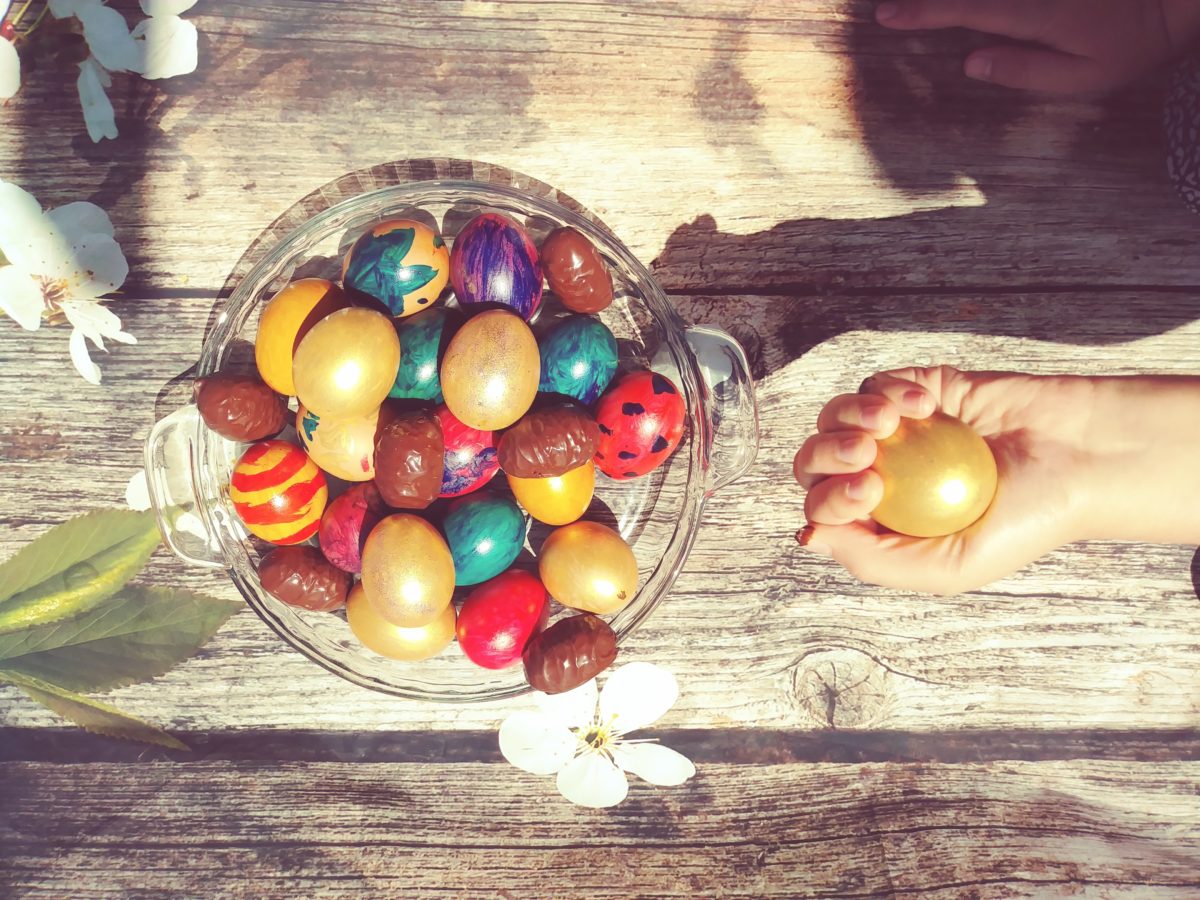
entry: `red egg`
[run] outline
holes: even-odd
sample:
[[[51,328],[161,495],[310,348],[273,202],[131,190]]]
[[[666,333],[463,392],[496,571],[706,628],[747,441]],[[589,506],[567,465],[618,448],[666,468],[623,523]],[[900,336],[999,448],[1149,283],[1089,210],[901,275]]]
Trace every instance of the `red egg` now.
[[[321,549],[327,559],[336,566],[346,572],[357,573],[361,572],[361,555],[363,546],[370,531],[389,511],[373,482],[365,482],[351,487],[329,504],[321,520],[318,536]]]
[[[457,639],[466,656],[481,667],[492,669],[503,669],[520,662],[528,640],[540,629],[547,607],[547,594],[542,582],[532,573],[513,569],[481,584],[470,593],[460,609],[456,629]]]
[[[490,481],[500,469],[494,432],[471,428],[456,418],[444,403],[435,409],[435,414],[441,426],[444,440],[444,470],[440,496],[444,498],[461,496],[480,489]]]
[[[686,416],[684,400],[675,385],[663,375],[647,371],[640,371],[624,376],[601,398],[596,408],[595,417],[601,433],[594,459],[601,471],[613,479],[622,480],[643,476],[661,465],[674,451],[682,439]]]

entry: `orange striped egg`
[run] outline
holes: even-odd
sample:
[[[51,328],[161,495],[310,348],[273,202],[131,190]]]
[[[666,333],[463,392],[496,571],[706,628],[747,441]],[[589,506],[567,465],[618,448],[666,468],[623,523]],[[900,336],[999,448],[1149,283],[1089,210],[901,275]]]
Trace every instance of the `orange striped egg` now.
[[[264,440],[248,448],[235,466],[231,479],[230,494],[236,512],[251,533],[271,543],[285,545],[303,542],[317,532],[329,496],[324,474],[301,448],[282,440]]]

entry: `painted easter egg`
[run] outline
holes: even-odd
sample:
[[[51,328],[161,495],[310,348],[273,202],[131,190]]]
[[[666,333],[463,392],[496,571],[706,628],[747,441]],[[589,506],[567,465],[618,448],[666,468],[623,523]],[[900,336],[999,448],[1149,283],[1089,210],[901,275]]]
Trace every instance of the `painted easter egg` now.
[[[409,628],[394,625],[382,616],[369,601],[361,583],[352,589],[346,603],[346,618],[351,631],[360,642],[379,655],[402,661],[416,661],[428,659],[439,654],[453,642],[455,634],[456,612],[454,605],[450,603],[431,621],[419,627]]]
[[[683,435],[686,413],[683,397],[672,382],[663,375],[647,371],[638,371],[623,377],[600,400],[596,408],[596,420],[601,433],[595,460],[602,472],[612,478],[620,480],[643,476],[661,465],[679,445]]]
[[[575,312],[588,313],[600,312],[611,304],[613,299],[613,285],[611,275],[593,244],[579,231],[570,227],[562,227],[550,233],[543,242],[539,256],[548,283],[567,308]]]
[[[252,534],[271,543],[283,545],[301,543],[316,533],[328,498],[328,490],[324,474],[300,447],[282,440],[265,440],[249,447],[235,465],[230,481],[230,495],[236,513]]]
[[[513,424],[528,411],[537,394],[540,371],[540,362],[537,342],[528,325],[519,317],[505,310],[489,310],[473,317],[462,326],[450,341],[441,365],[440,378],[446,406],[467,426],[483,430],[498,430]]]
[[[512,569],[476,587],[465,599],[459,612],[456,634],[461,648],[466,656],[481,667],[492,669],[506,668],[521,660],[524,648],[541,624],[546,608],[546,590],[539,579],[531,573]]]
[[[450,279],[459,303],[465,307],[487,304],[507,306],[527,321],[531,318],[540,305],[542,293],[542,272],[537,250],[523,228],[507,217],[496,213],[485,213],[469,221],[456,237],[450,259]]]
[[[401,362],[388,397],[392,398],[431,401],[439,403],[443,401],[439,372],[441,358],[458,324],[458,316],[451,310],[440,306],[419,313],[398,323],[397,331],[401,349]]]
[[[486,485],[499,470],[497,450],[493,432],[471,428],[465,425],[443,404],[434,411],[441,426],[444,442],[444,466],[440,497],[455,497],[470,493]]]
[[[456,501],[451,505],[443,523],[443,531],[453,558],[458,586],[474,585],[494,577],[508,568],[518,556],[523,546],[526,532],[526,520],[516,503],[505,497],[483,494],[475,494]]]
[[[293,373],[297,397],[305,407],[318,415],[347,419],[366,415],[379,407],[392,387],[400,363],[400,345],[392,321],[382,313],[361,307],[351,307],[334,312],[314,325],[300,342],[293,359]]]
[[[541,376],[538,388],[539,392],[565,395],[590,405],[606,390],[617,369],[618,347],[612,332],[599,320],[588,316],[571,316],[557,322],[540,341]]]
[[[596,522],[579,521],[554,530],[544,542],[538,558],[539,575],[551,596],[561,604],[582,611],[605,615],[617,612],[626,606],[635,596],[638,582],[638,566],[632,550],[618,532]]]
[[[300,404],[296,417],[295,427],[302,444],[312,460],[326,472],[342,480],[354,482],[368,481],[375,476],[375,439],[379,413],[378,407],[364,415],[347,418],[317,415]]]
[[[296,395],[296,390],[293,378],[293,356],[299,344],[313,326],[328,315],[347,306],[348,300],[338,286],[324,279],[304,278],[288,284],[275,295],[262,311],[255,342],[255,359],[261,377],[274,390],[286,395]]]
[[[330,563],[345,572],[356,573],[361,571],[362,549],[371,530],[389,512],[373,482],[367,482],[352,486],[328,504],[319,526],[318,537],[321,550]]]
[[[561,475],[537,478],[522,478],[506,475],[511,490],[519,503],[533,518],[550,525],[563,525],[576,521],[587,511],[593,497],[595,482],[595,463],[589,459],[586,463]]]
[[[387,621],[405,628],[416,628],[430,623],[440,615],[450,603],[454,588],[454,565],[449,548],[439,532],[425,520],[412,514],[395,514],[382,519],[369,534],[362,553],[362,585],[372,606]]]
[[[397,319],[414,314],[436,302],[448,280],[450,263],[448,248],[440,235],[426,224],[409,219],[392,219],[378,224],[361,235],[344,257],[342,273],[344,287],[362,292],[381,301]]]

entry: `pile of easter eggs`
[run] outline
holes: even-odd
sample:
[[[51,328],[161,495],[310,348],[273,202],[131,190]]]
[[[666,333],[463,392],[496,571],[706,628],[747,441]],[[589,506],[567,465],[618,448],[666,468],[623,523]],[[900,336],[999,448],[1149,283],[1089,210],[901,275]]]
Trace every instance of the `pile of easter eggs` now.
[[[263,308],[255,345],[256,376],[222,372],[199,381],[196,402],[207,425],[227,438],[249,444],[233,469],[228,490],[233,507],[250,534],[274,545],[259,563],[261,585],[277,600],[306,610],[343,613],[356,640],[383,657],[414,662],[442,653],[454,642],[472,662],[492,670],[522,664],[531,686],[552,693],[576,687],[612,663],[617,637],[603,618],[623,609],[637,594],[639,571],[633,551],[615,529],[585,518],[599,481],[640,478],[661,466],[681,442],[687,411],[678,387],[660,373],[634,368],[619,375],[618,341],[597,315],[613,302],[612,276],[589,238],[575,228],[558,228],[537,247],[518,222],[491,211],[467,221],[450,247],[433,225],[414,219],[384,220],[360,235],[343,257],[340,282],[302,278],[283,287]],[[553,527],[530,566],[519,564],[531,518]],[[552,601],[572,613],[550,626]]]

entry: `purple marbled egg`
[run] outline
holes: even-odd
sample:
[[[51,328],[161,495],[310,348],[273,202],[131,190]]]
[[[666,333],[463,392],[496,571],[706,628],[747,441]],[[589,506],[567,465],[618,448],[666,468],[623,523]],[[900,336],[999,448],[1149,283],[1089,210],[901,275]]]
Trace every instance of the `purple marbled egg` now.
[[[471,428],[459,421],[443,403],[434,412],[441,426],[445,444],[444,469],[440,497],[456,497],[476,491],[488,483],[499,472],[499,461],[494,433]]]
[[[530,319],[539,307],[542,295],[542,272],[536,248],[524,230],[508,217],[494,213],[484,213],[469,221],[455,239],[450,260],[450,279],[459,303],[466,308],[479,305],[498,305],[510,308],[526,320]]]

